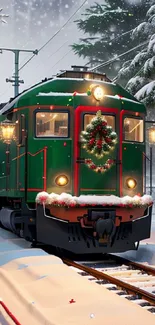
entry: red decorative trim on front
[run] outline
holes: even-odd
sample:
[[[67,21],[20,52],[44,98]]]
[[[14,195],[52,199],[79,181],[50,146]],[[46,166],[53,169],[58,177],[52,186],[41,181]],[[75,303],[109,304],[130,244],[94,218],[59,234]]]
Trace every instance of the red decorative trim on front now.
[[[123,177],[122,162],[123,164],[122,159],[122,152],[123,136],[123,118],[124,112],[127,112],[123,110],[120,113],[120,146],[119,150],[120,148],[119,155],[120,164],[119,173],[120,189],[120,196],[124,195],[123,194]]]
[[[7,313],[14,323],[14,324],[18,325],[22,325],[21,324],[17,319],[12,313],[6,305],[5,303],[4,305],[4,302],[0,300],[0,305],[2,306],[6,313]]]
[[[119,112],[117,108],[111,108],[103,107],[97,106],[99,107],[93,106],[78,106],[75,111],[75,121],[74,140],[74,195],[78,196],[79,192],[79,164],[76,162],[78,157],[79,157],[80,151],[80,149],[78,145],[79,140],[80,128],[81,117],[81,113],[89,112],[93,112],[95,113],[99,110],[106,113],[113,113],[118,114],[118,112]]]
[[[47,188],[47,147],[44,147],[44,152],[43,150],[44,154],[44,161],[43,176],[43,185],[44,183],[43,187],[45,192]]]

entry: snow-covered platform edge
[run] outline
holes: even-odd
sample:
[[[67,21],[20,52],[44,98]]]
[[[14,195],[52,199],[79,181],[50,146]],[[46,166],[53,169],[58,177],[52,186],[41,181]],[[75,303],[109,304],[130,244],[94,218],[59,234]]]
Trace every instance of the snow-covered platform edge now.
[[[154,315],[125,299],[123,299],[107,289],[89,281],[67,266],[63,264],[62,260],[54,256],[48,254],[45,256],[29,256],[13,260],[1,267],[0,272],[0,278],[1,298],[12,312],[17,318],[20,324],[25,325],[29,324],[38,325],[67,325],[71,323],[75,325],[83,324],[87,324],[92,321],[93,314],[93,325],[100,325],[105,318],[108,324],[132,324],[141,325],[141,319],[150,325],[154,325]]]
[[[92,206],[97,205],[108,206],[129,207],[127,208],[138,207],[149,206],[153,204],[153,198],[149,195],[140,196],[136,195],[133,197],[128,196],[120,197],[113,195],[104,195],[100,196],[94,195],[82,195],[78,197],[74,196],[71,195],[66,193],[58,194],[53,193],[49,194],[46,192],[40,192],[39,194],[38,192],[36,199],[36,203],[41,204],[63,207],[77,207]]]

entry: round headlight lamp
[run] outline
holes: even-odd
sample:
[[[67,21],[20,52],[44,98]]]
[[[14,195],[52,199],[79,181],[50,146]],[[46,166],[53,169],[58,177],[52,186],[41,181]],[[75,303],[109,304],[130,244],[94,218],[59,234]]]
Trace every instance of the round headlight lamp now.
[[[134,189],[135,188],[137,184],[136,180],[132,178],[128,178],[126,182],[128,188],[130,189]]]
[[[104,95],[104,92],[101,86],[97,85],[95,86],[91,89],[91,91],[95,99],[98,101],[102,100]]]
[[[68,176],[62,175],[60,175],[56,177],[55,182],[57,186],[66,186],[67,185],[69,181],[67,177]]]

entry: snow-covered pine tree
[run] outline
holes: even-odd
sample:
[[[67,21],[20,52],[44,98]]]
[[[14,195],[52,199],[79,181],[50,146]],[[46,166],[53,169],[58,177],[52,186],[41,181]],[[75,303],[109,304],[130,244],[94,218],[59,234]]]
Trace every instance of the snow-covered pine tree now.
[[[151,119],[155,117],[155,110],[151,110],[155,108],[155,4],[149,8],[146,14],[146,20],[134,29],[132,36],[134,40],[140,40],[141,42],[145,41],[147,42],[145,47],[142,51],[137,53],[133,60],[124,64],[122,68],[119,72],[117,77],[117,81],[121,83],[121,80],[126,80],[127,84],[126,89],[130,92],[139,100],[145,104],[148,110],[148,119]]]
[[[83,18],[77,21],[77,25],[79,29],[89,36],[85,38],[80,39],[79,44],[73,44],[72,47],[73,51],[81,57],[88,59],[88,63],[92,66],[96,65],[102,62],[112,58],[116,57],[124,51],[126,51],[137,44],[137,42],[131,42],[130,35],[131,34],[127,34],[122,37],[122,34],[129,31],[137,26],[141,22],[145,19],[146,12],[149,9],[151,0],[104,0],[102,4],[96,3],[86,10],[83,15]],[[115,76],[117,72],[120,68],[123,60],[129,59],[133,57],[135,53],[131,53],[126,57],[121,60],[116,61],[111,65],[105,68],[100,70],[104,72],[111,78]]]

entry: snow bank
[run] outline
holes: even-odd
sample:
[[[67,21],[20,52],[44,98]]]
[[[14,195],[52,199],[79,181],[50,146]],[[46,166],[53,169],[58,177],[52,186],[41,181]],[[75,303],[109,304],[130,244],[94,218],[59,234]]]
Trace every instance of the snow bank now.
[[[53,193],[49,194],[45,192],[39,192],[36,198],[36,203],[48,205],[61,206],[75,207],[80,206],[84,206],[91,205],[89,206],[97,205],[112,206],[131,207],[135,206],[133,207],[147,206],[152,204],[153,200],[151,196],[147,195],[145,195],[141,197],[137,195],[133,197],[127,196],[122,197],[118,197],[113,195],[106,196],[88,195],[82,195],[78,197],[74,196],[71,195],[66,193],[58,194]]]

